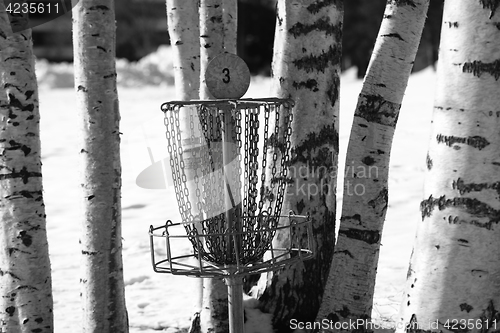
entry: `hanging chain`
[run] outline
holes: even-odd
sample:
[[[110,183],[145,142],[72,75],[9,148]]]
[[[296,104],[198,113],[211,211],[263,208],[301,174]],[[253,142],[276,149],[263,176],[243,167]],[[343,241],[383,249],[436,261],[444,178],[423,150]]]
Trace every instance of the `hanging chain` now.
[[[284,196],[290,158],[289,153],[291,146],[292,102],[274,99],[270,100],[233,101],[179,102],[162,105],[170,163],[175,191],[181,217],[196,254],[205,260],[218,264],[234,264],[236,259],[245,264],[260,259],[269,246],[278,220],[276,216],[280,214]],[[242,230],[228,230],[225,214],[225,195],[227,195],[224,179],[227,171],[232,191],[237,191],[234,196],[240,208],[234,209],[234,218],[238,220]],[[231,147],[235,156],[230,166],[224,166],[223,155],[224,149],[222,131],[225,121],[232,121],[234,130]],[[230,246],[231,238],[226,236],[228,232],[237,231],[241,238],[241,248],[238,254],[227,253],[226,249]],[[223,110],[232,107],[231,119],[225,119]],[[181,124],[180,112],[191,112],[187,117],[182,117],[189,123]]]

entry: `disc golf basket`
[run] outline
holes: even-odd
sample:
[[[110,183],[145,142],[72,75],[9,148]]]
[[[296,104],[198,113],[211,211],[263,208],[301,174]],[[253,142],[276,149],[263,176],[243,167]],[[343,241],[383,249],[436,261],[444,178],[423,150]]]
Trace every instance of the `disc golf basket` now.
[[[286,187],[289,157],[293,101],[275,98],[255,99],[239,99],[249,86],[239,83],[248,70],[240,58],[229,54],[223,54],[213,59],[207,70],[207,84],[213,96],[226,99],[199,101],[177,101],[164,103],[161,108],[165,115],[164,120],[174,187],[181,221],[176,223],[169,220],[165,225],[150,228],[151,253],[154,272],[208,278],[223,278],[228,286],[229,324],[231,333],[243,332],[243,304],[242,279],[245,275],[275,270],[312,257],[312,229],[310,219],[306,216],[281,213]],[[288,241],[287,247],[273,247],[273,239],[276,234],[282,234]],[[174,245],[182,241],[191,244],[193,252],[189,255]],[[231,73],[239,73],[238,78],[232,78]],[[163,255],[160,259],[157,252]]]

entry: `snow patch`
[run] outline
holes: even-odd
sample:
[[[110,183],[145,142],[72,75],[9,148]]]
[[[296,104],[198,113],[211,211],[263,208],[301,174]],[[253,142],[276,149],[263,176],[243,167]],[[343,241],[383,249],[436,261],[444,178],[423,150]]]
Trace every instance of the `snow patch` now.
[[[130,62],[125,59],[116,59],[117,81],[118,86],[123,87],[165,86],[174,86],[173,61],[172,47],[165,45],[161,45],[155,52],[148,55],[136,62]],[[40,89],[65,88],[74,88],[74,68],[72,63],[50,63],[44,59],[37,59],[35,64],[37,78]]]

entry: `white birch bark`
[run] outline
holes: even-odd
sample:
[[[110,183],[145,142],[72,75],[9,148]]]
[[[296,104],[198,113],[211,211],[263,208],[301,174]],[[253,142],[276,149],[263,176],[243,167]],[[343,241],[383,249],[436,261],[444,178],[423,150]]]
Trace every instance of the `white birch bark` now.
[[[166,4],[169,35],[174,53],[174,57],[173,61],[174,65],[175,87],[177,100],[188,100],[199,99],[200,75],[200,49],[199,8],[198,1],[174,0],[167,0]],[[195,312],[192,323],[192,330],[198,321],[198,317],[201,311],[202,303],[202,298],[203,280],[199,279],[196,292],[199,296],[195,308]],[[191,131],[188,112],[182,112],[180,120],[184,130]],[[195,202],[196,198],[195,194],[196,188],[192,182],[188,182],[188,189],[190,193],[190,202]],[[193,215],[197,215],[196,205],[193,205]],[[183,153],[187,153],[189,149],[185,149]],[[193,172],[186,169],[185,172]]]
[[[169,35],[174,53],[174,72],[175,78],[176,98],[180,100],[190,100],[199,98],[200,76],[200,45],[199,36],[200,32],[199,27],[199,8],[198,1],[174,0],[166,0]]]
[[[120,140],[118,98],[116,84],[115,51],[115,20],[113,0],[87,0],[79,2],[73,11],[73,30],[75,73],[75,85],[77,96],[77,104],[82,122],[82,147],[81,151],[83,175],[82,190],[84,213],[81,238],[82,260],[82,280],[83,332],[111,332],[115,333],[128,332],[128,320],[125,305],[123,274],[121,229],[121,169],[119,149]]]
[[[4,3],[0,1],[0,168],[0,269],[0,332],[53,332],[53,306],[50,263],[49,258],[42,184],[40,144],[38,91],[35,72],[31,30],[26,30],[13,34],[10,23],[5,11]]]
[[[201,68],[200,72],[201,76],[200,99],[213,99],[205,83],[205,73],[209,62],[216,56],[221,53],[226,52],[236,54],[237,17],[237,0],[201,0],[200,5],[200,18]]]
[[[342,323],[371,318],[373,297],[381,237],[388,201],[388,173],[391,147],[393,136],[405,90],[416,55],[426,16],[429,0],[417,0],[405,1],[389,0],[356,108],[346,158],[342,212],[339,232],[329,276],[317,321],[327,319]],[[337,331],[351,331],[351,326],[345,325],[346,329]]]
[[[399,318],[398,332],[429,332],[497,332],[500,319],[500,241],[500,201],[499,197],[500,145],[500,80],[500,32],[498,25],[500,14],[497,10],[500,1],[481,1],[449,0],[445,2],[437,75],[438,79],[433,118],[433,129],[427,159],[427,170],[423,200],[421,204],[422,221],[418,227]]]
[[[276,94],[281,98],[292,98],[295,102],[293,116],[288,186],[282,210],[285,214],[291,210],[297,214],[310,215],[313,225],[315,258],[280,272],[265,274],[260,281],[257,295],[264,310],[273,314],[273,325],[278,332],[288,332],[290,328],[290,320],[295,319],[302,322],[313,321],[319,308],[331,261],[335,236],[336,171],[338,156],[338,124],[341,46],[343,9],[342,1],[294,0],[279,0],[272,68]],[[290,241],[284,234],[277,234],[273,243],[275,247],[286,247]]]
[[[214,57],[223,52],[236,53],[237,15],[237,0],[200,0],[200,57],[200,99],[213,99],[205,83],[205,74],[208,64]],[[203,303],[200,321],[202,332],[228,332],[228,299],[227,288],[222,279],[203,279]]]

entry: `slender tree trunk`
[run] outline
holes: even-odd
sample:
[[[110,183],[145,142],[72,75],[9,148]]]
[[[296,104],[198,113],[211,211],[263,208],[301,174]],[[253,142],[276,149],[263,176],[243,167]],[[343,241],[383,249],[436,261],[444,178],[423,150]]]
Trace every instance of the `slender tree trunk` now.
[[[0,109],[1,116],[0,129],[0,207],[0,234],[2,239],[0,249],[0,332],[53,332],[53,306],[50,263],[49,258],[42,184],[39,121],[38,89],[35,74],[31,30],[26,30],[13,34],[3,2],[0,2]]]
[[[226,52],[236,54],[237,15],[237,0],[201,0],[200,5],[200,13],[201,71],[200,99],[213,99],[205,83],[205,73],[208,63],[216,56],[221,53]]]
[[[205,73],[208,64],[214,57],[223,52],[236,53],[237,11],[237,0],[201,0],[200,5],[200,34],[201,52],[200,79],[201,83],[200,88],[200,99],[213,99],[205,83]],[[203,279],[203,304],[201,316],[201,324],[202,332],[215,332],[219,333],[228,332],[228,299],[227,288],[222,279]]]
[[[327,285],[317,320],[328,319],[338,322],[351,322],[360,319],[370,319],[381,237],[388,200],[388,174],[390,154],[393,136],[405,90],[416,55],[426,16],[429,0],[398,1],[388,0],[384,16],[379,33],[355,112],[346,158],[342,213],[339,232]],[[347,329],[337,331],[351,331],[350,325],[346,325]],[[358,330],[367,328],[357,326]]]
[[[295,265],[278,273],[268,273],[259,281],[258,296],[264,310],[273,314],[273,324],[278,332],[290,332],[290,319],[301,321],[313,321],[319,308],[332,257],[335,240],[336,174],[338,155],[338,124],[341,47],[343,5],[342,1],[294,0],[279,0],[273,60],[273,75],[278,97],[283,98],[292,98],[295,102],[293,116],[288,186],[282,209],[285,213],[291,210],[298,214],[310,214],[313,224],[315,258]],[[285,247],[290,241],[284,234],[278,234],[274,240],[274,247]]]
[[[121,169],[119,151],[120,136],[119,125],[120,120],[116,82],[115,55],[115,20],[113,0],[85,0],[78,3],[74,10],[74,24],[73,29],[75,68],[75,86],[77,91],[78,105],[82,120],[83,144],[81,151],[83,167],[83,187],[84,216],[81,240],[83,276],[82,275],[83,332],[128,332],[128,322],[125,304],[123,274],[121,231]]]
[[[500,320],[500,228],[500,201],[499,197],[500,147],[500,66],[500,31],[498,27],[500,12],[496,11],[500,1],[476,1],[455,0],[445,1],[438,68],[438,79],[433,118],[433,130],[427,158],[427,170],[423,200],[421,204],[422,221],[419,225],[409,269],[406,288],[401,306],[400,320],[408,325],[406,332],[417,332],[417,323],[419,329],[446,332],[490,332],[499,330]],[[400,324],[397,331],[406,331]]]
[[[181,100],[188,100],[199,99],[200,77],[200,49],[199,6],[198,1],[174,0],[167,0],[166,4],[169,34],[174,52],[174,68],[176,95],[176,99]],[[199,321],[199,316],[202,306],[203,279],[199,279],[198,288],[197,292],[199,297],[195,306],[195,313],[192,320],[190,333],[200,332]],[[189,115],[184,112],[180,115],[183,128],[191,132]],[[188,185],[188,189],[192,197],[196,200],[195,195],[196,187]],[[193,205],[194,213],[198,213],[196,210],[196,205]],[[189,169],[184,172],[191,172]],[[187,149],[183,152],[187,153]],[[190,197],[190,202],[193,202]]]
[[[175,0],[167,0],[166,2],[169,33],[174,54],[174,69],[176,93],[176,98],[180,100],[190,100],[199,98],[200,76],[200,42],[199,37],[200,33],[199,26],[199,6],[197,1]]]

